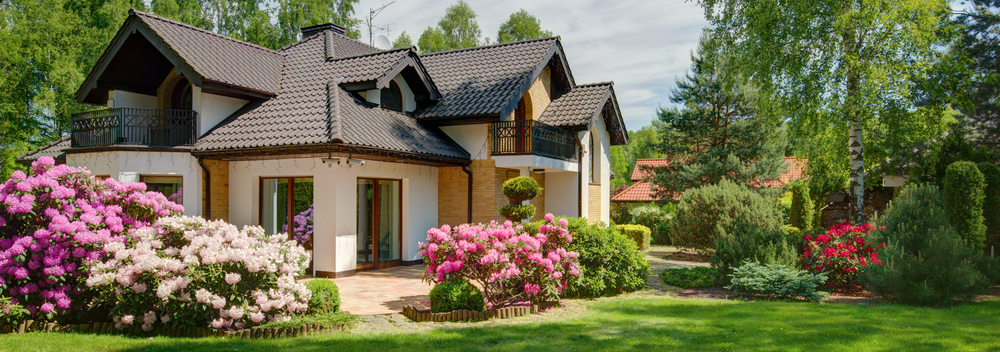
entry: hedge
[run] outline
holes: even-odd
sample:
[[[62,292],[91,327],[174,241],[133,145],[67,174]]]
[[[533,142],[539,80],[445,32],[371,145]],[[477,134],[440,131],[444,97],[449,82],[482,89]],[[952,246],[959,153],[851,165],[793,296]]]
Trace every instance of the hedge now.
[[[651,243],[651,229],[642,225],[617,225],[616,229],[624,235],[628,237],[636,243],[640,250],[648,250]]]

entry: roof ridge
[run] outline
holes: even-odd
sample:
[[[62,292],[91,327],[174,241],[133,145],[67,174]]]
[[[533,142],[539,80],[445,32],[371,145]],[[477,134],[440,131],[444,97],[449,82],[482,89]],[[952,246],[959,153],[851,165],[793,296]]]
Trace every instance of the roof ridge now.
[[[228,40],[238,44],[245,45],[257,49],[280,55],[279,51],[267,48],[251,43],[243,41],[220,34],[210,31],[188,24],[157,15],[134,9],[129,9],[129,13],[142,17],[146,17],[157,20],[180,26]]]
[[[577,85],[577,87],[584,87],[603,86],[612,86],[614,85],[614,81],[604,81],[602,82],[590,83]]]
[[[561,40],[561,36],[556,36],[552,37],[540,38],[526,40],[515,42],[495,44],[490,45],[473,47],[440,52],[430,53],[421,56],[435,56],[445,54],[449,54],[467,51],[470,51],[484,49],[490,49],[499,47],[516,45],[549,40],[554,40],[558,41]]]

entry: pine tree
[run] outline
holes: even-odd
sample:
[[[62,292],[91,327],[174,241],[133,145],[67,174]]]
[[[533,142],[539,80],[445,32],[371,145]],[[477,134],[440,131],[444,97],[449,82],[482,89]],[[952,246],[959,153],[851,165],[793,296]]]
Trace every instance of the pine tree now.
[[[757,188],[765,182],[778,179],[785,166],[783,161],[784,137],[778,120],[769,116],[768,109],[757,97],[753,88],[728,69],[727,56],[707,32],[702,37],[697,54],[692,56],[692,68],[685,78],[677,81],[677,87],[672,93],[671,100],[681,108],[661,108],[658,117],[664,123],[660,129],[664,152],[670,161],[667,166],[655,168],[652,180],[660,199],[670,199],[673,195],[688,189],[716,183],[723,179]]]

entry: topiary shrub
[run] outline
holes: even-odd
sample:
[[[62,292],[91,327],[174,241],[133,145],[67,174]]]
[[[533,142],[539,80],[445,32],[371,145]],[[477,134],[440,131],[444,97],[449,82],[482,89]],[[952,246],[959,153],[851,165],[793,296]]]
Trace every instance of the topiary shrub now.
[[[682,196],[671,227],[670,236],[675,246],[691,248],[703,253],[709,253],[714,250],[717,239],[727,237],[733,231],[737,219],[741,219],[749,226],[755,226],[764,231],[776,230],[782,225],[780,213],[773,202],[743,186],[724,179],[718,185],[711,185],[685,191]]]
[[[984,177],[975,164],[971,162],[960,161],[953,163],[946,168],[944,183],[944,206],[950,222],[961,237],[967,240],[969,244],[976,248],[985,248],[986,226],[984,225],[983,210],[985,183]]]
[[[737,293],[755,296],[763,296],[769,299],[783,299],[787,300],[799,298],[815,301],[819,301],[826,297],[828,293],[816,290],[826,282],[826,276],[822,273],[814,274],[788,266],[774,263],[765,265],[753,262],[747,262],[734,269],[731,275],[731,284],[725,288]]]
[[[718,273],[716,269],[705,267],[694,267],[690,268],[677,268],[667,269],[659,275],[664,284],[677,287],[686,288],[710,288],[715,287],[715,283]]]
[[[651,240],[651,232],[648,227],[641,225],[617,225],[615,228],[621,233],[636,243],[639,249],[644,251],[649,249]]]
[[[305,283],[306,287],[312,293],[309,302],[308,314],[317,316],[322,315],[339,312],[341,303],[338,286],[332,280],[322,279],[314,279]]]
[[[883,217],[879,218],[879,225],[885,227],[875,232],[876,240],[886,245],[878,252],[884,265],[869,267],[862,278],[865,288],[890,301],[907,304],[924,305],[939,305],[951,303],[956,298],[968,297],[985,289],[990,283],[990,278],[983,272],[997,272],[997,265],[967,243],[952,227],[942,206],[943,201],[938,188],[930,184],[910,184],[901,189]]]
[[[779,264],[789,266],[795,266],[798,254],[794,247],[790,245],[784,233],[778,230],[766,230],[741,220],[738,220],[729,235],[718,239],[715,251],[710,260],[712,267],[718,271],[717,281],[724,286],[728,281],[734,268],[745,262],[750,261],[762,264]]]
[[[431,310],[433,313],[448,312],[456,310],[485,311],[485,301],[481,291],[475,286],[468,281],[461,278],[450,278],[434,286],[430,293]]]
[[[670,235],[670,226],[673,216],[660,208],[652,205],[646,205],[632,209],[631,213],[632,223],[648,227],[651,231],[651,241],[656,244],[663,245],[667,245],[671,244]]]
[[[518,222],[533,217],[536,211],[534,205],[522,205],[521,203],[535,198],[543,190],[533,178],[525,176],[520,176],[508,180],[503,183],[502,190],[505,196],[510,200],[511,204],[503,206],[498,210],[498,214],[508,220]]]
[[[100,180],[85,169],[54,164],[54,158],[43,157],[33,162],[30,175],[15,170],[10,179],[0,185],[0,295],[9,295],[13,303],[22,305],[34,318],[72,322],[107,318],[106,307],[91,303],[96,292],[84,284],[90,275],[86,268],[92,262],[107,257],[101,250],[106,243],[123,243],[130,230],[147,227],[161,217],[181,213],[184,207],[168,201],[160,192],[147,192],[145,183],[123,183],[112,179]]]
[[[814,227],[815,209],[810,193],[808,184],[801,182],[796,182],[791,185],[793,195],[792,200],[790,218],[790,225],[800,229],[809,229]]]
[[[977,167],[984,176],[985,183],[983,209],[984,224],[987,228],[987,235],[986,248],[988,252],[992,248],[1000,249],[1000,167],[990,163],[984,162],[977,164]]]
[[[636,243],[615,229],[596,224],[579,227],[573,234],[574,240],[568,249],[579,253],[580,277],[566,292],[567,297],[595,297],[610,296],[638,290],[644,287],[649,274],[649,265]],[[581,224],[580,220],[574,221],[569,221],[571,228],[574,222]]]

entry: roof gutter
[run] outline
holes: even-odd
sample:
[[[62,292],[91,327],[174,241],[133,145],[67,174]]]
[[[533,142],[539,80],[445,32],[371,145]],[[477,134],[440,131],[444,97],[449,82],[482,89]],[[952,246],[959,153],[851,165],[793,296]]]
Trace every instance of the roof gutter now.
[[[204,173],[203,180],[205,183],[204,188],[206,193],[203,198],[206,199],[205,208],[203,214],[205,218],[210,220],[212,219],[211,214],[211,173],[208,167],[204,162],[204,158],[198,155],[197,160]]]

